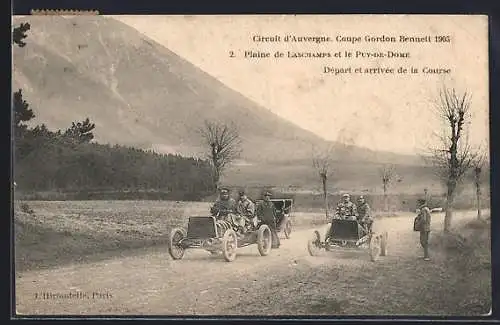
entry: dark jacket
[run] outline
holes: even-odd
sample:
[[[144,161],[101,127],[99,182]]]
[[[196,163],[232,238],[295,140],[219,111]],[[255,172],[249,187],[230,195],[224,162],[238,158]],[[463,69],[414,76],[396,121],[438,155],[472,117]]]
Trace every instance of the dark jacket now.
[[[360,221],[361,220],[366,217],[368,218],[371,217],[371,211],[370,207],[367,202],[365,202],[357,206],[357,210],[359,217]]]
[[[224,200],[218,199],[211,208],[210,213],[215,216],[219,213],[219,217],[225,216],[229,213],[236,213],[236,203],[234,199],[232,198],[227,199],[229,200]]]
[[[277,212],[274,203],[270,201],[266,201],[264,200],[258,204],[256,211],[256,216],[260,218],[264,223],[273,226],[277,225],[276,224],[276,220]]]
[[[429,208],[427,207],[422,207],[421,209],[420,207],[421,221],[421,226],[420,231],[430,231],[431,217],[431,213]]]
[[[346,202],[342,201],[340,202],[339,202],[335,210],[335,215],[339,217],[354,216],[358,217],[356,216],[358,215],[356,205],[352,202]]]

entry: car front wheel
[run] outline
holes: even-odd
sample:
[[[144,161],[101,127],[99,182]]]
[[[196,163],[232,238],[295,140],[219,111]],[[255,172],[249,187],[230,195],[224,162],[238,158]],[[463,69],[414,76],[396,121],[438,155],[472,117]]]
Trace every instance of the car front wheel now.
[[[265,225],[261,225],[258,230],[257,237],[257,244],[259,252],[261,256],[265,256],[269,254],[271,250],[272,244],[272,235],[269,226]]]
[[[237,236],[235,231],[231,229],[229,229],[224,233],[223,242],[223,254],[224,258],[227,262],[231,262],[235,260],[236,256],[237,244]]]
[[[184,255],[185,249],[180,244],[183,239],[187,236],[185,231],[183,230],[185,229],[178,228],[174,228],[171,232],[169,239],[169,253],[174,260],[179,260],[180,258],[181,260]]]

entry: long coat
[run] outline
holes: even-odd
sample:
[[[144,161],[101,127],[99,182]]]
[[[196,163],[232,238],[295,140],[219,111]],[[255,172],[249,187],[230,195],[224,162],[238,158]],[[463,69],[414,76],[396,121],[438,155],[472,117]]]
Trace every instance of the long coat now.
[[[421,217],[422,219],[420,231],[422,232],[426,232],[430,231],[431,219],[431,213],[429,208],[427,207],[422,207],[420,210]]]
[[[270,227],[274,229],[276,228],[276,223],[277,213],[275,205],[270,201],[262,201],[257,207],[256,214],[262,221]]]
[[[256,215],[262,220],[263,224],[268,225],[271,231],[272,239],[272,248],[278,248],[280,245],[280,241],[276,229],[276,221],[277,213],[276,208],[271,201],[262,201],[257,207],[256,211]]]

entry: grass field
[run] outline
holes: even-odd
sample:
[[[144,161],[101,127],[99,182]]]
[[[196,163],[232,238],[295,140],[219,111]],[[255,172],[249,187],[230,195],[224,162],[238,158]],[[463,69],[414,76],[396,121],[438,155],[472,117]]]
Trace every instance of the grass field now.
[[[29,202],[46,201],[96,202],[102,201],[104,205],[112,201],[135,202],[136,207],[143,206],[147,207],[153,206],[160,202],[177,202],[170,198],[170,193],[158,191],[130,191],[122,192],[118,191],[100,192],[53,192],[55,191],[29,193],[16,190],[15,195],[16,200]],[[248,186],[246,190],[249,197],[254,200],[260,199],[263,189],[271,190],[276,198],[293,198],[295,211],[324,213],[324,200],[321,192],[301,189],[302,188],[256,187]],[[424,191],[412,193],[397,193],[390,191],[387,195],[388,211],[414,211],[417,199],[424,197]],[[357,190],[349,191],[354,202],[359,195],[363,195],[373,210],[378,211],[385,210],[385,198],[383,194]],[[469,190],[461,191],[457,196],[454,204],[456,209],[476,209],[476,195]],[[444,207],[446,198],[443,192],[429,190],[427,198],[430,207]],[[341,198],[341,192],[329,192],[328,199],[329,206],[334,206]],[[481,199],[481,206],[486,207],[490,205],[490,192],[485,189]],[[213,202],[218,195],[214,194],[203,198],[202,202]],[[233,192],[233,196],[236,200],[236,193],[242,187],[230,187]],[[199,203],[193,205],[190,200],[182,201],[190,206],[195,206]],[[178,211],[182,204],[178,203],[174,210]],[[170,210],[170,204],[167,204],[166,210]],[[74,203],[78,206],[84,203]],[[123,203],[128,206],[132,203]],[[167,203],[159,203],[161,206]]]
[[[466,315],[484,313],[491,304],[491,242],[489,221],[475,221],[475,211],[456,210],[452,234],[445,236],[440,232],[444,213],[433,214],[433,222],[435,227],[431,239],[432,264],[419,263],[416,257],[420,250],[418,246],[418,234],[413,234],[410,228],[413,212],[399,212],[392,218],[381,219],[382,224],[390,225],[391,240],[390,255],[383,263],[370,264],[362,259],[337,258],[318,259],[318,264],[305,263],[309,256],[297,257],[297,246],[285,247],[286,255],[274,257],[279,272],[271,272],[258,281],[249,282],[245,280],[241,284],[247,291],[241,305],[229,306],[221,313],[248,312],[288,313],[292,310],[300,314],[396,314],[403,310],[414,314],[445,313]],[[31,201],[16,203],[15,228],[15,254],[16,278],[25,279],[24,290],[32,290],[32,280],[25,280],[26,276],[42,277],[62,269],[56,268],[68,264],[104,261],[101,265],[120,265],[123,261],[144,267],[141,257],[161,256],[166,259],[166,244],[171,228],[175,226],[186,226],[189,215],[205,215],[210,203],[163,201]],[[299,229],[326,223],[323,214],[297,211],[292,221],[296,232],[286,243],[292,245],[302,241],[304,232]],[[260,299],[265,291],[267,297],[280,297],[272,302]],[[154,271],[164,267],[161,261],[155,261]],[[68,269],[71,273],[94,263]],[[297,265],[289,263],[290,254]],[[484,217],[489,218],[489,211],[484,211]],[[201,265],[208,261],[202,259]]]
[[[310,160],[301,162],[291,162],[287,164],[279,164],[263,163],[252,165],[236,165],[229,168],[222,179],[223,183],[228,186],[267,187],[299,188],[312,191],[321,191],[321,183],[317,172],[312,166]],[[380,171],[383,165],[367,161],[360,162],[346,161],[334,161],[331,165],[327,184],[329,193],[336,193],[340,191],[347,191],[357,193],[382,194],[383,188]],[[395,170],[396,174],[390,185],[390,193],[421,194],[425,188],[434,193],[444,192],[443,184],[434,174],[431,167],[424,165],[409,165],[395,164]],[[473,180],[470,173],[464,179],[463,190],[468,193],[474,191]],[[482,182],[486,192],[489,181],[489,175],[486,171],[482,177]]]
[[[447,262],[441,265],[441,273],[449,272],[448,276],[456,275],[455,281],[450,285],[442,289],[455,293],[455,300],[450,302],[455,304],[467,314],[488,313],[484,306],[491,306],[492,289],[491,230],[490,215],[485,215],[483,220],[474,220],[455,224],[452,231],[448,236],[438,232],[430,242],[430,249],[441,254],[443,260]]]
[[[194,202],[132,201],[31,201],[27,203],[17,203],[15,219],[15,236],[16,270],[22,270],[41,267],[49,267],[74,261],[84,261],[102,258],[132,249],[164,244],[166,244],[171,227],[184,226],[189,215],[206,215],[208,204]]]
[[[15,207],[15,243],[16,269],[21,271],[36,268],[51,267],[71,262],[82,262],[101,259],[126,253],[132,250],[167,244],[170,232],[173,227],[187,227],[188,216],[207,215],[211,203],[201,202],[147,201],[37,201],[21,202],[17,201]],[[292,221],[295,227],[325,222],[324,216],[320,214],[298,212]]]
[[[163,247],[167,244],[170,232],[173,227],[187,227],[188,216],[207,215],[210,206],[209,202],[143,201],[121,201],[17,201],[15,205],[15,243],[16,269],[21,271],[36,268],[51,267],[72,262],[83,262],[107,258],[154,246]],[[299,204],[293,214],[292,222],[295,229],[325,223],[326,219],[322,208],[311,209]]]

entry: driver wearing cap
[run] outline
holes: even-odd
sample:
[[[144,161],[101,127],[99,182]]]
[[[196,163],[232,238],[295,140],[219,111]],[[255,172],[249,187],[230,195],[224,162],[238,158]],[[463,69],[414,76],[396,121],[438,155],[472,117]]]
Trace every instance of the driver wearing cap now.
[[[356,219],[358,214],[357,211],[356,205],[352,202],[350,200],[350,195],[346,193],[342,195],[342,199],[337,205],[336,210],[335,208],[334,218],[341,219]]]
[[[220,197],[216,200],[214,204],[210,210],[211,214],[219,219],[225,217],[229,214],[233,214],[236,213],[236,203],[234,199],[229,196],[229,189],[223,187],[220,191]]]

